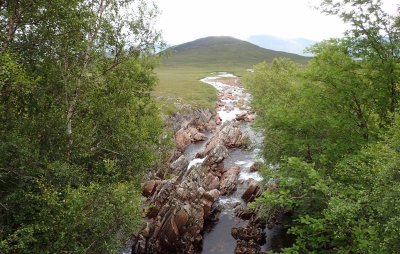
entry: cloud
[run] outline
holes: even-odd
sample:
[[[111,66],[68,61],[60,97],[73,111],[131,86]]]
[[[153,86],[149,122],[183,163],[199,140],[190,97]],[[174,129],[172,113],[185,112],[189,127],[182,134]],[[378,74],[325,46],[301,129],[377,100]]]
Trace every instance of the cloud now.
[[[297,38],[301,37],[318,41],[329,38],[341,36],[347,27],[338,17],[326,16],[311,7],[318,5],[319,0],[200,0],[155,0],[156,4],[160,7],[162,14],[159,21],[159,27],[163,30],[164,36],[167,42],[173,44],[178,44],[206,36],[219,35],[228,35],[243,39],[255,34],[266,34],[286,38]],[[393,6],[389,4],[389,9]]]

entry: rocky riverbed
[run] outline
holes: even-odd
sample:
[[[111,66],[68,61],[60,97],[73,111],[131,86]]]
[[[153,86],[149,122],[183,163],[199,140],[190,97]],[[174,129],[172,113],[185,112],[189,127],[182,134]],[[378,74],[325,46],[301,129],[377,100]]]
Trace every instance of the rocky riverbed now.
[[[216,112],[209,110],[197,110],[186,116],[178,115],[173,118],[176,146],[176,150],[169,166],[172,178],[168,179],[152,179],[143,184],[143,194],[146,199],[146,224],[133,241],[132,253],[262,253],[266,245],[265,223],[252,211],[247,208],[246,204],[261,194],[260,182],[262,179],[259,173],[257,165],[259,146],[263,138],[248,125],[256,119],[254,113],[248,105],[250,95],[241,87],[239,78],[226,73],[220,73],[202,80],[202,81],[215,87],[219,93],[219,99],[217,105]]]

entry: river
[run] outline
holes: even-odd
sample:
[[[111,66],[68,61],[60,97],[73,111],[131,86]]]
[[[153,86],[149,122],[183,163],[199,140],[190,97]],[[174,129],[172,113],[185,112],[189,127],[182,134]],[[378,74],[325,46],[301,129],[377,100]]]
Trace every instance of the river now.
[[[217,201],[224,207],[218,221],[211,231],[204,234],[203,247],[202,254],[215,253],[234,253],[236,245],[236,241],[231,234],[232,227],[242,227],[247,223],[234,215],[234,207],[238,204],[246,205],[241,198],[247,187],[246,183],[251,179],[258,181],[263,180],[259,172],[250,172],[250,167],[257,161],[263,161],[260,153],[263,140],[263,136],[252,127],[252,123],[246,122],[240,124],[242,131],[248,135],[250,140],[250,147],[247,149],[234,149],[230,151],[230,156],[224,162],[225,168],[229,168],[235,165],[240,165],[240,174],[237,189],[232,195],[222,197]],[[219,100],[217,112],[223,122],[235,120],[237,116],[246,113],[251,112],[250,102],[251,96],[240,84],[239,78],[229,73],[215,73],[215,75],[202,79],[201,81],[214,87],[219,91]],[[275,234],[275,230],[270,230],[266,229],[266,236],[267,234],[266,244],[262,247],[262,251],[266,251],[271,249],[272,244],[271,240]]]

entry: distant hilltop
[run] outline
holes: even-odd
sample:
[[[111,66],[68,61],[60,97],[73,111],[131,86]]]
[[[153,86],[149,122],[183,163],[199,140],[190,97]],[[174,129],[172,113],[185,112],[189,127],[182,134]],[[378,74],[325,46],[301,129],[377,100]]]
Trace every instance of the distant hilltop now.
[[[170,55],[162,60],[162,65],[172,67],[184,66],[199,67],[207,65],[219,66],[223,66],[227,64],[238,67],[249,68],[258,63],[263,61],[270,62],[275,58],[280,57],[284,57],[289,58],[298,63],[306,63],[310,58],[296,54],[272,50],[261,47],[246,41],[241,40],[228,36],[212,36],[208,37],[202,38],[193,41],[170,47],[167,51],[169,51]]]

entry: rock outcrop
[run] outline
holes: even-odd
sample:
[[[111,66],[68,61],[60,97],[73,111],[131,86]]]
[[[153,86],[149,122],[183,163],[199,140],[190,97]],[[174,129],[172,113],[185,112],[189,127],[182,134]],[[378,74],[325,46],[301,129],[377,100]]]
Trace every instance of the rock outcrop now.
[[[170,164],[170,168],[173,173],[178,173],[178,174],[184,170],[186,170],[189,164],[189,162],[185,156],[183,155],[182,154],[179,158]]]
[[[159,183],[156,190],[148,202],[150,205],[147,214],[148,221],[146,227],[142,230],[141,234],[135,237],[133,247],[133,253],[197,253],[200,248],[202,240],[202,233],[204,229],[204,223],[211,214],[214,203],[220,195],[219,190],[215,189],[209,190],[206,181],[207,168],[199,165],[191,168],[185,177],[179,183],[175,180],[164,180]]]
[[[261,219],[254,217],[251,218],[246,227],[233,227],[231,231],[232,236],[236,239],[237,243],[235,250],[235,254],[249,254],[247,253],[261,254],[261,246],[265,244],[266,238],[265,234],[264,229],[266,225]]]
[[[256,181],[252,179],[251,180],[248,187],[244,193],[242,194],[242,198],[246,203],[249,202],[253,201],[255,198],[261,195],[262,191],[260,187]]]
[[[207,140],[207,136],[203,132],[209,131],[213,131],[217,125],[215,121],[216,115],[214,111],[207,109],[202,110],[191,110],[188,114],[183,114],[177,113],[169,117],[168,122],[172,123],[173,130],[175,134],[176,149],[182,153],[189,144],[195,142]]]
[[[236,189],[237,184],[240,170],[240,167],[236,165],[235,165],[222,174],[222,178],[221,176],[220,187],[221,195],[229,195],[233,193]]]
[[[243,147],[247,145],[248,143],[248,136],[244,133],[241,130],[238,123],[234,122],[227,122],[222,125],[220,130],[216,133],[206,145],[205,149],[203,152],[203,156],[207,154],[218,145],[222,145],[229,148],[234,148]]]

